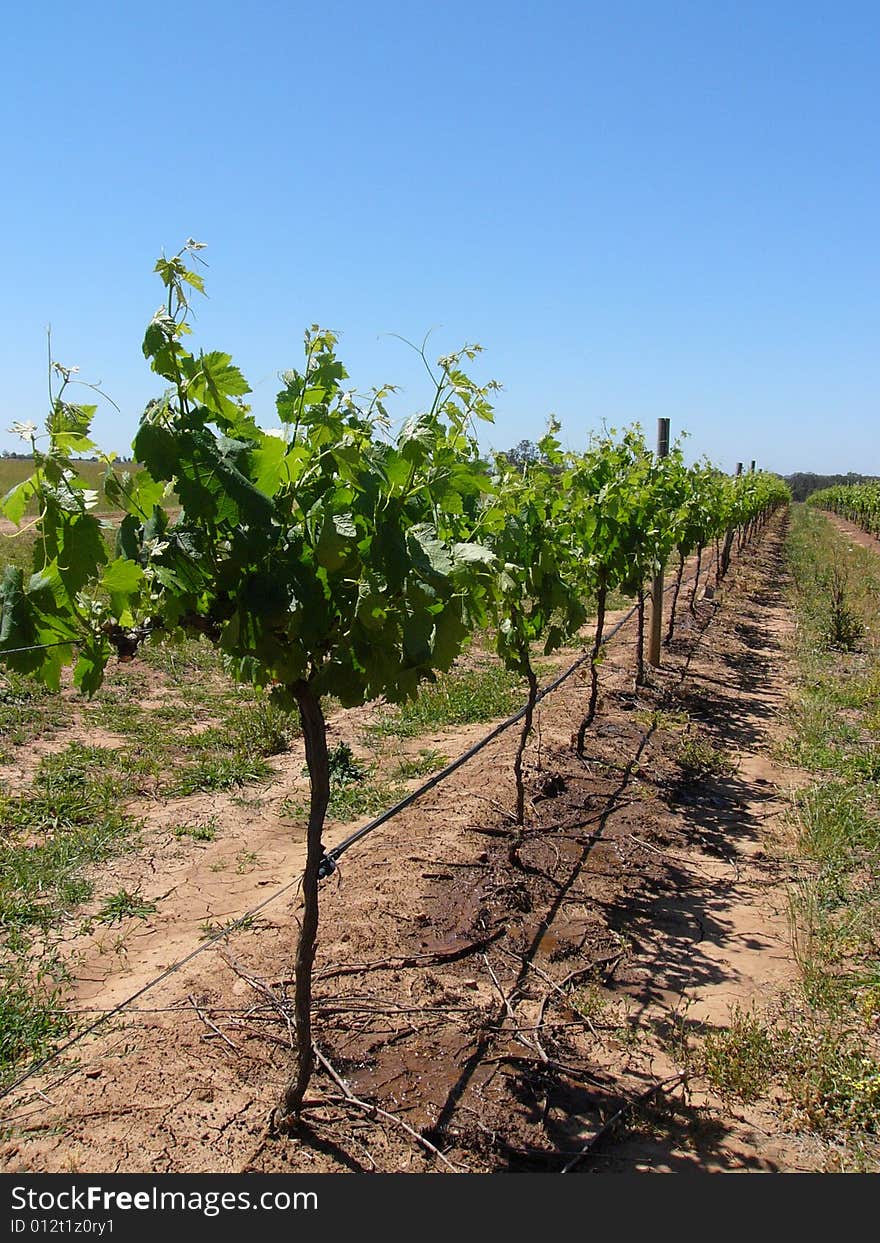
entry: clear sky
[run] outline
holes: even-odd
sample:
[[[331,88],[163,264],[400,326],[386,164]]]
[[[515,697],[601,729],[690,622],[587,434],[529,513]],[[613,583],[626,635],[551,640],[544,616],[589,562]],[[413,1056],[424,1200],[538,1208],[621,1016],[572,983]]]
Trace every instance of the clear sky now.
[[[51,322],[55,357],[103,384],[124,411],[102,410],[96,430],[107,449],[127,450],[142,406],[159,389],[139,350],[144,327],[161,297],[152,262],[191,235],[208,243],[208,300],[199,304],[196,341],[232,353],[253,386],[255,413],[271,426],[277,372],[299,362],[303,328],[315,320],[342,333],[340,352],[358,386],[396,380],[406,389],[395,410],[408,414],[426,399],[417,361],[391,334],[420,339],[433,328],[429,349],[437,356],[467,339],[487,349],[477,374],[504,382],[488,442],[500,449],[541,434],[547,414],[556,412],[573,447],[597,427],[666,416],[690,433],[689,454],[707,454],[725,469],[750,458],[774,470],[880,471],[880,254],[880,4],[803,0],[543,0],[312,2],[43,3],[4,8],[0,85],[3,237],[0,426],[46,413],[45,326]],[[22,447],[0,432],[0,448]]]

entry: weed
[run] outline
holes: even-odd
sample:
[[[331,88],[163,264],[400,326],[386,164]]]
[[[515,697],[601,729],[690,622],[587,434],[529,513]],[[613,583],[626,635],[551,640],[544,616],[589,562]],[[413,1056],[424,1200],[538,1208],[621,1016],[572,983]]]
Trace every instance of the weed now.
[[[236,854],[236,873],[243,874],[258,866],[260,861],[257,853],[243,849]]]
[[[106,899],[95,918],[97,922],[110,924],[120,922],[127,918],[136,918],[145,920],[158,909],[154,903],[143,899],[138,892],[132,893],[123,888]]]
[[[593,981],[588,986],[575,990],[571,997],[571,1004],[575,1011],[590,1023],[597,1023],[605,1014],[609,1005],[607,996],[598,981]]]
[[[0,1084],[6,1083],[12,1076],[17,1066],[25,1057],[38,1058],[69,1031],[70,1021],[60,1008],[63,997],[62,990],[56,980],[45,970],[35,979],[31,978],[24,965],[19,960],[0,966]]]
[[[83,875],[84,868],[111,856],[130,840],[136,826],[116,804],[110,785],[104,780],[91,781],[86,778],[62,786],[50,757],[30,792],[0,798],[0,924],[6,928],[38,925],[47,929],[72,907],[88,899],[92,891],[92,883]]]
[[[784,1068],[786,1090],[789,1101],[787,1110],[795,1123],[823,1134],[834,1136],[860,1131],[875,1134],[880,1133],[880,1065],[863,1038],[835,1027],[798,1025],[780,1035],[778,1056]]]
[[[433,749],[421,749],[417,756],[401,757],[392,771],[392,777],[396,780],[408,780],[432,774],[445,766],[448,762],[447,756]]]
[[[233,753],[229,755],[214,755],[197,763],[186,766],[164,790],[169,797],[185,796],[200,792],[221,791],[263,779],[271,775],[272,771],[262,758]]]
[[[690,782],[700,781],[710,776],[729,776],[736,772],[736,764],[723,750],[714,746],[706,740],[695,734],[691,734],[679,743],[676,753],[676,759],[681,768],[684,780]]]
[[[444,727],[487,721],[509,715],[522,705],[524,694],[522,680],[499,665],[486,664],[470,669],[456,669],[421,688],[418,698],[383,713],[368,728],[367,732],[384,737],[416,737]]]
[[[766,1092],[777,1063],[772,1035],[766,1026],[753,1013],[745,1012],[738,1006],[733,1009],[729,1027],[708,1032],[703,1038],[695,1060],[695,1069],[704,1076],[722,1099],[740,1101],[747,1104],[760,1099]]]
[[[208,940],[220,934],[227,934],[235,930],[246,930],[252,928],[255,923],[255,916],[247,915],[239,919],[234,917],[221,924],[212,920],[205,920],[200,926],[200,940]]]
[[[880,662],[874,630],[880,575],[875,554],[847,544],[822,516],[795,508],[788,554],[798,621],[795,651],[801,675],[791,719],[790,757],[820,778],[792,798],[800,852],[813,866],[789,892],[790,914],[796,955],[801,974],[801,993],[790,997],[786,1021],[775,1025],[773,1037],[778,1079],[785,1092],[787,1112],[793,1123],[844,1143],[843,1162],[864,1163],[861,1135],[880,1131],[880,1066],[876,1036],[876,1015],[880,999],[876,957],[877,928],[880,924],[880,821],[877,785],[880,780],[880,756],[875,727],[880,718]]]
[[[22,745],[60,726],[64,718],[64,709],[61,700],[40,683],[24,675],[3,672],[0,678],[0,762],[7,762],[13,757],[8,747]]]
[[[329,752],[330,784],[330,797],[327,814],[332,819],[345,822],[383,811],[401,798],[404,792],[402,786],[378,778],[374,767],[368,768],[355,758],[350,746],[346,742],[341,742]],[[282,813],[297,819],[306,813],[307,805],[301,801],[288,799],[282,805]]]
[[[187,823],[171,826],[171,833],[178,838],[188,837],[195,841],[208,842],[215,840],[218,832],[216,824],[212,822],[203,824],[195,823]]]
[[[633,718],[640,723],[650,728],[662,730],[678,730],[688,725],[690,721],[687,712],[680,710],[657,708],[653,708],[649,710],[641,710],[633,713]]]
[[[331,787],[346,785],[365,780],[366,772],[360,763],[355,760],[351,746],[345,742],[340,742],[328,751],[328,767]],[[303,768],[303,775],[308,775],[308,768]]]
[[[359,783],[332,787],[328,815],[337,820],[344,822],[356,819],[366,815],[374,815],[385,810],[403,797],[404,790],[401,786],[387,782],[371,778]]]

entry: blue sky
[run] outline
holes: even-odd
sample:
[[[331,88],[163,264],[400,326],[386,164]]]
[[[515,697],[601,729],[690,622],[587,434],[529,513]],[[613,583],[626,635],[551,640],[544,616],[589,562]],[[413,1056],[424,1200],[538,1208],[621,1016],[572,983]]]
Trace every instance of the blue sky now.
[[[417,360],[391,334],[420,339],[433,328],[429,350],[438,356],[467,339],[486,347],[477,374],[504,382],[488,443],[500,448],[540,435],[549,412],[561,417],[566,441],[577,447],[596,427],[670,416],[674,432],[687,428],[691,457],[705,453],[725,469],[751,457],[775,470],[880,471],[877,422],[880,387],[880,163],[880,6],[872,2],[574,2],[291,3],[46,3],[10,6],[4,14],[4,71],[0,81],[4,298],[0,312],[0,427],[46,412],[45,326],[51,322],[55,356],[105,386],[124,411],[102,410],[96,427],[102,445],[124,452],[156,383],[139,352],[144,326],[161,298],[152,262],[191,235],[207,243],[209,299],[198,306],[197,342],[232,353],[254,387],[254,411],[270,426],[278,371],[299,362],[303,328],[315,320],[341,332],[340,353],[360,388],[387,380],[401,383],[400,415],[421,407],[426,394]],[[21,445],[0,432],[0,449]]]

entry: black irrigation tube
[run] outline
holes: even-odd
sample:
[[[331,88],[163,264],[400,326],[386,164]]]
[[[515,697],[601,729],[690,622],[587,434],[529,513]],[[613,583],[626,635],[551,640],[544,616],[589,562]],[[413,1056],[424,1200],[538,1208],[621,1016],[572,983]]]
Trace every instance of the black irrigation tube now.
[[[198,956],[251,920],[271,903],[300,884],[302,879],[302,873],[229,925],[201,944],[110,1010],[101,1012],[93,1022],[30,1067],[0,1091],[0,1100],[6,1097],[112,1018],[119,1014],[148,992],[174,974]],[[395,805],[358,830],[323,856],[319,878],[325,878],[335,871],[338,858],[352,845],[405,809],[455,771],[525,715],[525,706],[497,726],[486,736]],[[567,669],[538,693],[536,704],[556,689],[579,668],[591,660],[591,653],[586,652]],[[604,636],[601,647],[610,642],[638,610],[635,604]],[[671,582],[663,591],[671,590]],[[695,575],[685,581],[692,582]]]
[[[368,824],[357,830],[335,847],[325,853],[319,868],[319,879],[323,879],[332,874],[340,857],[354,844],[404,810],[467,762],[501,734],[524,717],[527,710],[525,706],[499,724],[488,734],[395,805],[383,812]],[[564,671],[538,693],[535,703],[539,703],[564,682],[578,669],[591,660],[591,652],[585,652]],[[604,648],[636,613],[638,606],[634,604],[627,612],[604,636],[600,648]],[[697,576],[690,576],[683,585],[693,582]],[[711,559],[706,569],[707,577],[713,563]],[[664,594],[673,588],[670,582],[664,589]]]
[[[0,648],[0,657],[12,654],[21,654],[65,646],[79,646],[84,642],[80,639],[73,638],[70,639],[37,645],[13,648]]]
[[[36,1063],[0,1091],[0,1099],[4,1098],[63,1054],[108,1020],[116,1016],[149,991],[184,967],[189,962],[249,921],[272,902],[300,884],[302,879],[300,874],[249,911],[191,951],[110,1010],[100,1011],[97,1019]]]
[[[467,762],[505,731],[524,717],[528,709],[524,706],[499,724],[492,731],[439,771],[399,802],[353,833],[341,843],[324,854],[319,871],[319,879],[325,878],[333,872],[340,857],[354,844],[404,810]],[[565,681],[579,668],[591,660],[591,652],[585,652],[567,669],[538,693],[535,701],[536,705]],[[611,629],[603,639],[601,647],[612,640],[623,626],[633,617],[638,608],[635,604]]]

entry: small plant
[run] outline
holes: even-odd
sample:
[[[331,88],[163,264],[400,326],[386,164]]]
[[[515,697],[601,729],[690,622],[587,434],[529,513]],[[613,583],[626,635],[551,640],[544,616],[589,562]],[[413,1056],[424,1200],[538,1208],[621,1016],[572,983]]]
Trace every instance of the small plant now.
[[[686,711],[656,707],[649,710],[638,711],[633,713],[633,719],[650,728],[661,730],[678,730],[689,725],[690,719]]]
[[[695,1055],[695,1069],[704,1076],[722,1099],[740,1101],[747,1104],[755,1101],[765,1094],[777,1063],[773,1038],[767,1027],[754,1015],[737,1006],[733,1008],[729,1027],[709,1032],[703,1037],[702,1045]]]
[[[259,857],[256,852],[243,849],[236,854],[236,872],[239,874],[244,874],[259,865]]]
[[[685,781],[699,781],[711,776],[730,776],[736,772],[736,765],[727,754],[696,734],[692,734],[681,741],[677,749],[676,758],[682,770]]]
[[[850,603],[850,580],[849,567],[843,554],[839,554],[827,569],[824,576],[824,586],[827,594],[828,608],[824,626],[826,642],[831,646],[843,651],[852,651],[865,632],[864,624]]]
[[[351,746],[347,743],[341,742],[328,751],[328,765],[331,788],[364,781],[367,772],[354,757]],[[303,769],[303,775],[308,775],[308,769]]]
[[[202,824],[194,823],[187,823],[171,826],[171,832],[177,838],[187,837],[195,841],[208,842],[215,840],[217,836],[217,827],[214,822]]]
[[[200,940],[209,940],[221,934],[227,935],[233,931],[243,931],[252,928],[255,922],[255,916],[247,915],[241,918],[232,918],[221,924],[212,920],[206,920],[200,926]]]
[[[592,981],[588,986],[576,990],[571,997],[571,1003],[575,1011],[589,1023],[595,1023],[605,1016],[608,1006],[608,998],[598,981]]]
[[[154,903],[143,899],[138,892],[132,893],[123,888],[107,898],[96,917],[97,922],[112,924],[127,918],[136,918],[145,920],[158,909]]]
[[[437,750],[429,749],[421,749],[417,756],[401,757],[392,772],[393,779],[402,780],[408,780],[432,774],[448,763],[448,757]]]

